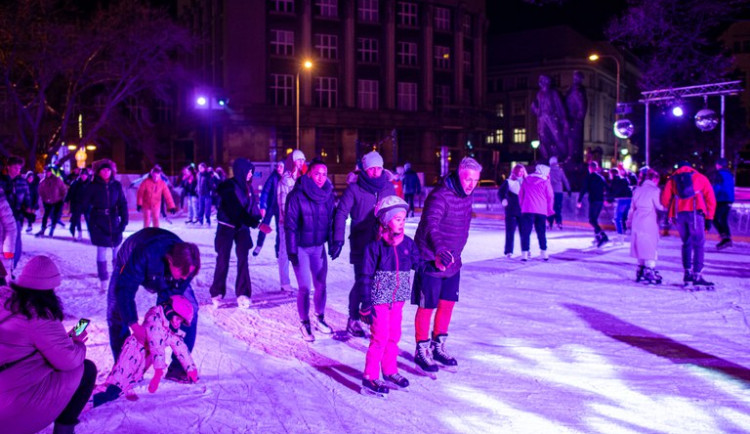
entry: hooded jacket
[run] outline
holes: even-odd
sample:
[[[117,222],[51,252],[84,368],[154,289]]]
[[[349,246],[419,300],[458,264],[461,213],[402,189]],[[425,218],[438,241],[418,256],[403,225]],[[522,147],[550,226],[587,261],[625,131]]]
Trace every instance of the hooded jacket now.
[[[104,247],[114,247],[120,245],[122,241],[122,235],[129,221],[127,203],[121,184],[116,179],[116,165],[110,160],[98,160],[93,165],[95,179],[87,186],[82,206],[93,245]],[[109,181],[105,182],[98,174],[106,163],[111,169],[112,173]]]
[[[733,203],[735,200],[735,186],[734,179],[730,171],[725,168],[721,168],[716,173],[714,177],[713,188],[717,202],[724,202]]]
[[[519,193],[519,200],[522,213],[540,214],[546,216],[554,215],[553,205],[554,201],[554,193],[549,179],[547,175],[550,169],[543,166],[547,169],[540,172],[539,166],[536,171],[525,178]]]
[[[248,160],[244,158],[239,158],[233,162],[233,172],[234,176],[222,182],[218,188],[218,192],[220,199],[220,205],[217,214],[217,219],[219,223],[237,229],[244,227],[248,227],[257,228],[260,222],[260,215],[257,196],[252,189],[250,183],[246,181],[248,173],[254,170],[254,165]]]
[[[167,209],[172,209],[176,207],[171,194],[167,185],[160,177],[157,181],[153,180],[152,176],[148,176],[139,186],[137,192],[137,205],[142,207],[147,210],[160,209],[162,197],[166,200],[167,205]]]
[[[707,177],[701,174],[689,166],[684,166],[677,169],[667,183],[661,194],[661,202],[668,212],[668,218],[674,218],[678,212],[692,211],[697,210],[703,212],[706,219],[713,220],[716,207],[716,200],[714,191]],[[693,183],[693,187],[695,194],[694,198],[680,199],[677,194],[677,188],[675,184],[674,175],[686,172],[690,172]]]
[[[332,223],[334,208],[333,185],[328,180],[322,187],[318,187],[309,176],[301,176],[297,181],[294,188],[288,196],[284,224],[287,252],[291,254],[296,254],[299,247],[308,247],[319,246],[331,241],[332,235]]]

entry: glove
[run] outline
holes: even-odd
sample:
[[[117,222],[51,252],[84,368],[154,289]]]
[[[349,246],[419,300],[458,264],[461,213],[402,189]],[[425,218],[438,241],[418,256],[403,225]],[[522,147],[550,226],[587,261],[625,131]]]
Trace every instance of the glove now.
[[[136,210],[138,211],[136,212],[141,212],[142,208],[142,206],[141,205],[137,205]]]
[[[289,261],[293,264],[292,265],[296,267],[299,266],[299,259],[298,254],[294,253],[289,253],[288,256]]]
[[[191,370],[193,371],[188,371],[187,374],[188,377],[193,383],[197,383],[198,381],[198,371],[196,370]]]
[[[712,226],[712,220],[706,219],[705,222],[705,230],[709,232]]]
[[[507,199],[503,199],[501,202],[501,203],[503,207],[507,207],[508,205],[508,201]]]
[[[265,234],[268,234],[272,232],[272,228],[267,224],[263,223],[259,225],[259,230]]]
[[[343,244],[343,242],[339,241],[334,241],[329,247],[329,254],[332,260],[334,260],[338,258],[342,250]]]
[[[360,320],[364,323],[371,326],[376,315],[374,309],[368,308],[365,309],[367,310],[360,310]]]
[[[249,226],[253,228],[258,228],[259,225],[262,219],[259,215],[252,215],[249,221]]]
[[[170,214],[175,215],[177,211],[177,208],[173,207],[174,208],[169,209]]]
[[[146,334],[145,330],[142,326],[137,323],[135,323],[130,326],[130,328],[137,341],[141,344],[145,344],[146,338]]]
[[[153,378],[151,380],[149,384],[148,389],[149,393],[154,393],[158,390],[159,383],[164,373],[163,369],[155,369]]]
[[[449,250],[445,250],[440,252],[439,252],[437,256],[440,260],[440,261],[443,265],[448,266],[454,263],[455,259],[452,253],[453,252],[447,251]]]

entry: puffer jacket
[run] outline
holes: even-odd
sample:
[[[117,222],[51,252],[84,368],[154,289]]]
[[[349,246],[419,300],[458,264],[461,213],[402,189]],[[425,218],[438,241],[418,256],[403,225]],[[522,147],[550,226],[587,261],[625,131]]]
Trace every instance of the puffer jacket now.
[[[162,197],[166,200],[167,205],[167,209],[171,209],[176,208],[172,196],[166,183],[161,179],[155,182],[150,175],[140,184],[137,193],[137,205],[145,209],[160,209]]]
[[[402,242],[396,246],[390,245],[383,239],[373,241],[368,244],[364,252],[362,286],[362,310],[366,310],[371,306],[409,300],[411,295],[410,271],[418,268],[422,261],[416,244],[409,236],[404,236]]]
[[[0,288],[0,365],[22,360],[12,366],[0,371],[0,425],[5,433],[33,433],[41,430],[54,421],[67,405],[77,388],[83,375],[86,348],[84,344],[71,340],[61,321],[34,317],[30,319],[22,315],[10,313],[5,306],[12,293],[12,289],[6,286]]]
[[[546,216],[554,215],[553,205],[554,201],[554,193],[550,181],[545,177],[540,176],[535,172],[525,178],[519,193],[519,200],[522,213],[540,214]]]
[[[726,202],[733,203],[735,200],[735,184],[734,179],[730,171],[725,168],[722,168],[715,173],[713,187],[717,203],[718,202]]]
[[[60,202],[64,199],[67,191],[67,187],[62,179],[55,175],[46,177],[40,182],[38,190],[39,195],[41,198],[43,203],[48,204],[52,204]]]
[[[37,197],[33,201],[29,184],[24,177],[20,175],[12,179],[6,175],[0,175],[0,180],[7,199],[10,206],[13,211],[16,220],[22,220],[26,215],[26,210],[30,208],[37,209],[39,205],[36,203]]]
[[[287,199],[284,223],[287,252],[291,254],[296,254],[299,247],[308,247],[319,246],[331,241],[332,233],[332,223],[334,207],[333,187],[330,181],[326,181],[322,188],[318,187],[309,176],[301,176]]]
[[[94,180],[87,186],[82,206],[87,222],[92,244],[96,246],[107,247],[116,247],[122,243],[122,235],[129,221],[127,203],[122,186],[119,181],[115,180],[116,170],[114,163],[108,160],[101,160],[94,163]],[[99,175],[100,167],[106,162],[112,169],[112,175],[107,183]]]
[[[433,270],[426,271],[428,274],[438,277],[451,277],[459,271],[462,263],[460,255],[467,241],[472,215],[472,197],[464,192],[459,180],[457,171],[447,177],[427,197],[422,215],[414,239],[420,251],[422,261],[434,261],[436,254],[442,251],[451,251],[456,261],[447,267],[445,271]]]
[[[217,219],[219,223],[237,229],[243,226],[257,228],[261,220],[257,195],[246,180],[248,173],[254,170],[254,166],[249,160],[242,158],[238,158],[233,164],[233,172],[234,176],[222,182],[219,186],[218,191],[220,199],[219,206],[217,213]]]
[[[706,219],[713,220],[716,208],[716,200],[714,191],[707,177],[701,174],[691,167],[687,166],[683,166],[676,170],[672,175],[688,172],[692,173],[693,188],[695,192],[695,197],[686,199],[680,199],[677,194],[677,188],[673,177],[668,180],[664,189],[661,194],[661,202],[668,212],[668,218],[674,218],[678,212],[691,211],[697,210],[703,212]]]
[[[348,185],[344,191],[335,210],[333,228],[333,240],[337,242],[343,242],[344,240],[347,219],[351,214],[351,226],[349,239],[350,243],[350,264],[360,264],[364,258],[365,247],[376,238],[379,225],[374,214],[375,205],[380,198],[391,195],[395,195],[395,190],[393,184],[389,182],[385,170],[379,178],[370,178],[365,172],[361,172],[356,181]]]

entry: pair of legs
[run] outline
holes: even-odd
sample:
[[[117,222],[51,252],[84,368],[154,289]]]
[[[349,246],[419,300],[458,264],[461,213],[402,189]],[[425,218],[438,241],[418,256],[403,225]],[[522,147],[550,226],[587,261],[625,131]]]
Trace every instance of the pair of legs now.
[[[198,222],[198,196],[187,196],[188,214],[188,222]]]
[[[149,208],[142,208],[143,220],[143,227],[146,228],[150,227],[159,228],[159,219],[160,211],[159,205]]]
[[[63,202],[59,201],[51,204],[43,203],[44,213],[42,219],[42,228],[39,234],[43,234],[47,226],[48,219],[51,219],[50,225],[50,236],[53,236],[56,227],[60,220],[62,214]]]
[[[516,230],[518,227],[520,231],[521,215],[510,215],[506,214],[505,217],[505,243],[504,254],[512,254],[514,249],[514,239]]]
[[[631,205],[632,199],[630,198],[616,198],[616,208],[614,220],[616,231],[620,235],[624,235],[627,228],[626,223],[628,217],[628,213]]]
[[[410,216],[408,215],[414,216],[415,207],[414,204],[414,200],[415,194],[413,193],[406,193],[405,192],[404,197],[405,202],[407,202],[408,206],[407,216]]]
[[[198,198],[197,221],[201,224],[203,224],[205,218],[206,223],[210,226],[211,223],[210,218],[212,206],[212,200],[210,195],[206,196],[199,196]]]
[[[70,400],[59,416],[55,420],[55,432],[67,430],[72,432],[72,428],[79,423],[78,417],[82,412],[92,393],[95,386],[97,371],[96,365],[91,360],[85,359],[83,365],[83,375],[77,388]]]
[[[458,293],[460,278],[460,271],[450,277],[441,277],[430,275],[426,267],[420,267],[415,274],[414,290],[412,292],[412,304],[418,305],[415,317],[415,340],[419,343],[430,339],[430,323],[434,312],[435,314],[432,336],[433,340],[442,335],[447,335],[453,308],[458,299]]]
[[[594,202],[589,202],[589,211],[588,215],[589,219],[589,223],[593,228],[597,237],[602,230],[598,222],[599,217],[603,208],[603,202],[596,201]]]
[[[360,320],[360,315],[359,313],[361,304],[362,292],[360,283],[363,276],[363,265],[360,259],[360,262],[352,264],[354,269],[355,279],[353,286],[350,290],[348,308],[349,318],[355,320]]]
[[[731,235],[729,226],[728,221],[731,210],[732,202],[718,202],[716,208],[714,219],[714,224],[720,236],[722,241],[727,240],[731,241]]]
[[[536,232],[540,250],[545,251],[547,250],[546,230],[546,218],[543,214],[527,213],[522,213],[520,224],[521,240],[521,247],[523,252],[527,252],[530,251],[530,238],[532,227]]]
[[[381,369],[384,376],[390,376],[398,373],[397,358],[399,351],[398,344],[400,340],[402,329],[402,317],[404,302],[400,301],[392,304],[380,304],[374,306],[373,322],[370,328],[372,337],[366,355],[364,378],[370,380],[379,379]]]
[[[78,230],[79,236],[82,234],[82,228],[81,219],[82,213],[78,210],[72,210],[70,220],[70,231],[72,236],[75,236],[75,231]]]
[[[681,255],[684,270],[692,270],[693,273],[697,274],[701,272],[704,264],[705,226],[705,218],[700,212],[687,211],[687,212],[677,212],[676,224],[682,243]]]
[[[280,284],[282,288],[290,286],[289,266],[290,264],[288,257],[286,246],[286,234],[277,219],[277,232],[279,241],[278,246],[277,260],[279,273]],[[281,230],[278,229],[281,226]]]
[[[215,250],[217,254],[216,265],[213,282],[210,288],[210,295],[213,297],[219,296],[224,297],[226,294],[226,281],[228,273],[232,245],[235,245],[235,252],[237,259],[237,273],[235,285],[235,293],[237,297],[244,296],[251,297],[252,289],[249,273],[249,263],[248,259],[249,253],[252,243],[249,228],[243,226],[238,229],[219,223],[217,227],[215,239]]]
[[[313,302],[316,315],[323,315],[325,311],[326,301],[327,257],[324,244],[319,246],[305,247],[298,247],[298,265],[293,267],[297,280],[299,286],[297,298],[297,305],[299,317],[301,321],[309,321],[310,299],[310,292],[314,287],[314,293]]]
[[[107,281],[109,277],[108,269],[107,264],[107,251],[111,250],[112,256],[113,270],[117,269],[115,260],[117,256],[118,247],[113,247],[97,246],[97,273],[100,281]]]
[[[550,227],[550,229],[555,222],[558,226],[562,226],[562,214],[561,216],[563,201],[563,192],[554,192],[554,200],[553,205],[554,215],[550,216],[547,219]]]

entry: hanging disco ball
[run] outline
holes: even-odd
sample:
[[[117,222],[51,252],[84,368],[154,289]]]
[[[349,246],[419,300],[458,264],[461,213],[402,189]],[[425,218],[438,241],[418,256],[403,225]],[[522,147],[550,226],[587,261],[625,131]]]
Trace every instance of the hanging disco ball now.
[[[615,136],[621,139],[626,139],[632,136],[634,129],[634,125],[630,120],[626,119],[620,119],[615,122],[613,129]]]
[[[713,130],[718,125],[719,121],[719,116],[712,110],[706,108],[699,111],[695,116],[695,124],[697,128],[704,132],[708,132]]]

